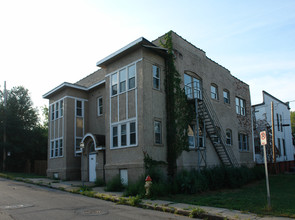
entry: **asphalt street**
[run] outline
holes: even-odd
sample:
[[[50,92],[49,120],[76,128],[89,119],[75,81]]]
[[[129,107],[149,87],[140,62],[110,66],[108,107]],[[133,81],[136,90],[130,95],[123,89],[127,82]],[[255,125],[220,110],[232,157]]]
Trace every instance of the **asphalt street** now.
[[[70,193],[57,190],[5,179],[0,178],[0,219],[3,220],[43,220],[48,219],[52,220],[67,219],[72,220],[81,219],[85,219],[89,220],[93,219],[128,220],[146,220],[151,219],[155,220],[178,219],[189,219],[188,217],[180,216],[173,214],[127,206],[119,205],[114,203]]]

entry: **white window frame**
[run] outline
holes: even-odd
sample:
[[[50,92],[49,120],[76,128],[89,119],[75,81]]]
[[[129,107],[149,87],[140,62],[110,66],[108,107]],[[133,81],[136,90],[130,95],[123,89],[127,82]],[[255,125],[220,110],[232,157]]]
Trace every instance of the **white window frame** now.
[[[55,119],[55,104],[52,104],[51,107],[51,121],[54,121]]]
[[[55,119],[58,119],[59,117],[59,102],[56,102],[55,105]]]
[[[117,72],[111,75],[111,96],[113,96],[117,95],[119,91],[118,90],[118,72]]]
[[[137,83],[136,82],[136,76],[137,74],[136,69],[136,65],[135,63],[131,65],[130,65],[127,67],[128,71],[127,70],[128,74],[127,72],[128,76],[128,85],[125,86],[128,86],[128,90],[132,90],[132,89],[136,88]],[[130,87],[130,83],[131,85],[130,81],[133,80],[134,78],[134,87]],[[130,69],[133,68],[134,68],[134,76],[133,74],[131,75]]]
[[[83,117],[84,115],[84,101],[77,99],[76,98],[75,113],[76,117]],[[79,107],[78,109],[78,102],[81,102],[81,108]],[[81,116],[79,113],[78,115],[78,110],[81,110]]]
[[[137,124],[136,120],[125,120],[125,121],[118,123],[114,123],[111,127],[111,142],[110,149],[117,149],[131,147],[137,146],[137,134],[138,136],[137,128]],[[124,136],[126,135],[126,145],[122,145],[122,138],[123,134]],[[135,143],[131,143],[131,135],[135,135]],[[132,133],[131,130],[131,124],[134,123],[135,125],[135,129]],[[122,126],[126,126],[126,134],[124,134],[122,130]],[[117,146],[114,146],[114,137],[116,138],[117,138]],[[116,127],[117,129],[117,134],[114,136],[114,130],[112,130]]]
[[[235,100],[236,102],[236,113],[239,115],[245,116],[246,114],[246,109],[245,104],[246,106],[246,101],[243,99],[238,97],[237,96]]]
[[[211,88],[210,86],[211,90],[210,88],[211,94],[211,98],[215,100],[218,100],[218,86],[215,84],[211,84]]]
[[[123,70],[122,68],[119,72],[119,92],[120,94],[126,92],[127,88],[127,81],[126,83],[127,79],[126,81],[127,77],[127,70],[125,67]]]
[[[160,81],[161,83],[160,78],[160,68],[156,65],[152,65],[152,69],[153,81],[153,89],[160,90]],[[156,84],[155,85],[155,80],[158,83]]]
[[[63,145],[63,137],[59,138],[53,139],[50,141],[50,159],[56,158],[63,157],[64,148]],[[60,153],[61,152],[63,153]]]
[[[162,145],[162,122],[159,120],[154,120],[154,144],[157,145]],[[156,131],[156,125],[159,124],[159,131],[160,132]],[[159,135],[159,142],[157,142],[157,135]]]
[[[59,112],[60,110],[59,116],[62,117],[63,117],[64,111],[64,102],[65,101],[61,100],[59,102]]]
[[[99,116],[103,115],[103,97],[99,97],[98,99],[97,97],[97,116]]]
[[[226,104],[230,104],[230,95],[229,91],[225,89],[224,91],[223,89],[223,95],[225,105]]]

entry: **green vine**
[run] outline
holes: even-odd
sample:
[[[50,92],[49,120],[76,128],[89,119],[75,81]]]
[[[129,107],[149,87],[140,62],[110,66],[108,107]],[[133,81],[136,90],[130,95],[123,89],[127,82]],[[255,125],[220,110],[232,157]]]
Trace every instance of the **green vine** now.
[[[189,123],[193,120],[193,111],[192,107],[188,104],[184,89],[181,86],[181,76],[177,70],[174,62],[175,60],[173,51],[172,30],[164,36],[165,43],[161,42],[162,46],[167,49],[168,55],[166,61],[166,76],[165,80],[166,98],[167,126],[166,124],[167,132],[167,153],[168,171],[168,175],[173,177],[176,171],[177,165],[176,161],[183,151],[189,151],[188,142],[188,136],[187,132]]]

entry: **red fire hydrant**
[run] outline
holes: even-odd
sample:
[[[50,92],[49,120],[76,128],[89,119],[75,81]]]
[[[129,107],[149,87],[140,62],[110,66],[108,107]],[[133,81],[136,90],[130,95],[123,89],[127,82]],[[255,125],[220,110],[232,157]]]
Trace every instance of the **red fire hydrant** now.
[[[146,194],[144,195],[149,196],[150,196],[150,191],[152,184],[152,180],[150,176],[148,175],[145,180],[145,184]]]

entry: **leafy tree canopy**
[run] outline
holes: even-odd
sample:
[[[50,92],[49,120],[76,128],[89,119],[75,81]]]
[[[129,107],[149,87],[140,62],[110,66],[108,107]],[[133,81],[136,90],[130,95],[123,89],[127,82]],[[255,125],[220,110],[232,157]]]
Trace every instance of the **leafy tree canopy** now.
[[[17,86],[7,91],[6,106],[4,100],[4,91],[0,91],[0,129],[1,137],[0,135],[1,157],[3,162],[3,147],[5,151],[10,153],[6,160],[6,164],[7,170],[16,171],[23,171],[26,160],[46,159],[47,133],[47,128],[44,126],[40,126],[38,116],[38,109],[34,107],[28,91],[27,89],[21,86]],[[4,128],[6,128],[6,143],[4,143]]]

